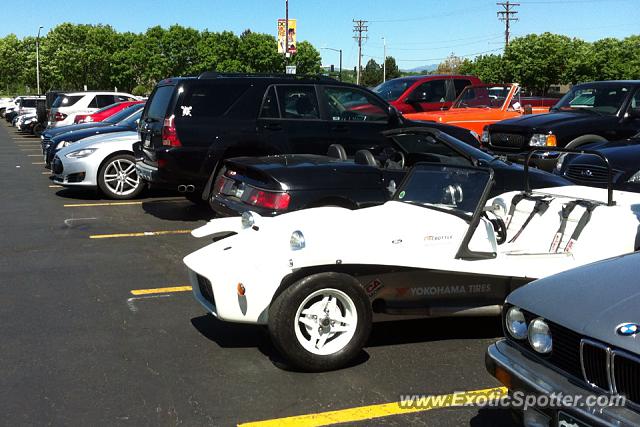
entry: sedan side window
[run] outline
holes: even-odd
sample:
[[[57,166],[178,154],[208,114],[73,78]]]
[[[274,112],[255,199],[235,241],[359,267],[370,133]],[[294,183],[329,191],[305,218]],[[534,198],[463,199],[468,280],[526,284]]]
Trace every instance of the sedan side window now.
[[[373,122],[388,121],[388,115],[385,107],[373,96],[363,91],[348,87],[323,87],[324,94],[327,101],[330,120],[337,121],[362,121]]]
[[[98,108],[102,108],[113,104],[114,102],[114,96],[112,95],[98,95],[96,96]]]
[[[277,90],[280,106],[280,110],[284,119],[319,119],[319,108],[314,86],[301,86],[287,85],[285,86],[278,86]]]

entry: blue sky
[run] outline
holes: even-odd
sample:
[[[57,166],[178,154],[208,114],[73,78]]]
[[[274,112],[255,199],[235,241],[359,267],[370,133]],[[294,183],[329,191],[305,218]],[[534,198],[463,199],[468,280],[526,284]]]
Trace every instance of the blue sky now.
[[[330,47],[343,50],[343,60],[345,68],[357,65],[357,46],[352,37],[353,19],[369,20],[369,40],[363,45],[364,63],[371,57],[379,61],[383,55],[383,36],[387,43],[387,54],[395,57],[403,70],[437,62],[451,53],[471,57],[478,53],[501,51],[504,41],[504,24],[496,18],[496,0],[408,0],[404,1],[356,0],[289,0],[290,18],[297,18],[299,40],[310,40],[317,48]],[[284,17],[284,0],[184,0],[180,1],[148,0],[109,0],[98,2],[83,0],[29,0],[19,3],[11,2],[4,6],[0,36],[12,33],[23,36],[36,33],[39,25],[44,25],[44,32],[62,22],[94,24],[109,24],[119,31],[141,32],[154,25],[168,26],[176,23],[186,26],[214,31],[230,30],[239,33],[248,28],[260,32],[276,34],[276,19]],[[640,0],[519,0],[519,21],[512,24],[512,33],[516,35],[549,31],[593,41],[605,37],[623,37],[640,32]],[[338,64],[338,53],[322,49],[323,65]]]

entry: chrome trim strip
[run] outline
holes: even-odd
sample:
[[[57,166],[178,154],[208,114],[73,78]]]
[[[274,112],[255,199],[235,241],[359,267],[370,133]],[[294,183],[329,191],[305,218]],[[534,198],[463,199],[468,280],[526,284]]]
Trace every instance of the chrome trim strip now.
[[[611,355],[611,348],[608,346],[592,340],[584,338],[582,338],[580,342],[580,361],[581,369],[584,381],[590,386],[595,389],[599,390],[606,393],[613,393],[612,378]],[[586,344],[606,351],[606,371],[608,387],[608,390],[604,389],[589,381],[586,374],[586,369],[585,371],[583,352],[584,354],[584,345]]]

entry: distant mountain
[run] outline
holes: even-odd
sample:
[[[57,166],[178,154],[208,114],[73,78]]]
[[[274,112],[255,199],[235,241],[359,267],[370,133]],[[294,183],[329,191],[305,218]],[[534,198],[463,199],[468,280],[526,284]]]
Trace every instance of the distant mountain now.
[[[436,70],[438,66],[438,64],[430,64],[426,65],[423,65],[419,66],[409,69],[404,69],[400,71],[407,72],[423,72],[421,71],[431,72]]]

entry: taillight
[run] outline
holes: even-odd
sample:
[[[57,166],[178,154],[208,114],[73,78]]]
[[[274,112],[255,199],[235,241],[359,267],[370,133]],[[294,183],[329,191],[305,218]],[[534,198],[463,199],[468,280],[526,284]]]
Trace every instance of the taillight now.
[[[225,184],[227,180],[228,179],[223,176],[219,176],[217,180],[214,188],[216,193],[222,193],[222,191],[224,188]]]
[[[248,204],[274,210],[285,210],[288,208],[290,201],[290,194],[285,192],[272,192],[261,190],[248,186],[244,191],[242,199]]]
[[[66,119],[67,115],[63,113],[59,112],[56,112],[54,116],[54,121],[62,121]]]
[[[89,121],[90,121],[88,116],[87,118],[87,115],[76,115],[75,120],[74,118],[74,123],[79,124],[79,123],[83,123]]]
[[[175,115],[169,116],[171,117],[165,118],[164,123],[162,130],[162,145],[166,146],[177,147],[181,147],[182,145],[179,139],[174,123]]]

